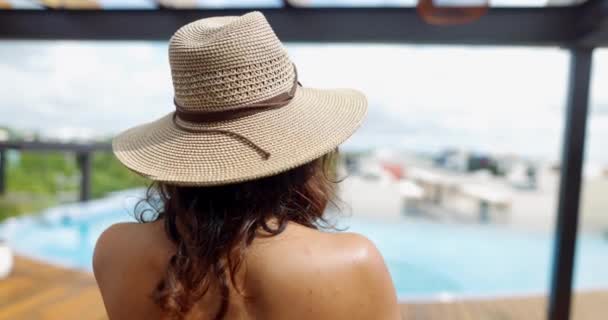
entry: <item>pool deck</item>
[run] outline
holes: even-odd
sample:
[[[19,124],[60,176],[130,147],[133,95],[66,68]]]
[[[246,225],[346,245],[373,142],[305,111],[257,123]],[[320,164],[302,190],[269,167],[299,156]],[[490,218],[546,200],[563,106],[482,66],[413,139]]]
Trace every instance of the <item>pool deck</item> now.
[[[91,274],[69,270],[52,266],[22,257],[16,257],[14,270],[8,278],[0,281],[0,320],[49,320],[53,319],[72,320],[90,319],[95,320],[106,319],[105,310],[94,278]]]
[[[64,269],[21,257],[17,257],[14,271],[6,280],[0,280],[0,320],[47,320],[56,319],[67,320],[86,319],[101,320],[106,319],[104,307],[92,274]],[[469,299],[461,301],[420,303],[401,303],[403,319],[411,320],[546,320],[546,299],[542,297],[518,297],[516,298],[479,299]],[[606,306],[608,305],[608,291],[596,291],[576,294],[572,320],[598,320],[605,319]]]
[[[547,316],[546,307],[546,297],[536,296],[534,297],[519,297],[488,299],[468,299],[461,301],[446,302],[416,303],[412,304],[406,303],[401,304],[403,319],[412,320],[438,320],[443,319],[452,320],[546,320]],[[606,320],[606,307],[608,303],[608,291],[590,291],[582,293],[577,293],[575,297],[571,320]]]

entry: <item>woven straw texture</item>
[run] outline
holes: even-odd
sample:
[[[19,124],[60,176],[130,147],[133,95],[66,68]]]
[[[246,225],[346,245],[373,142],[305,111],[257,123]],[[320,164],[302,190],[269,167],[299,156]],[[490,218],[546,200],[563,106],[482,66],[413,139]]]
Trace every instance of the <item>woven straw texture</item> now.
[[[348,138],[358,128],[365,117],[367,106],[366,98],[357,91],[345,89],[325,90],[298,87],[294,98],[285,106],[234,119],[215,122],[192,123],[175,118],[173,112],[156,121],[130,129],[114,138],[113,147],[117,158],[130,169],[153,180],[180,185],[200,186],[225,184],[245,181],[276,174],[296,167],[328,153]],[[169,52],[176,102],[184,109],[190,111],[222,111],[265,100],[291,90],[296,76],[294,68],[284,48],[261,13],[253,12],[240,17],[221,17],[198,20],[179,29],[171,39]],[[268,159],[264,157],[247,143],[253,144],[269,153]],[[241,140],[226,132],[246,138]]]
[[[286,51],[261,13],[256,12],[239,17],[220,17],[198,20],[179,29],[171,39],[169,53],[176,101],[187,110],[225,110],[235,106],[261,101],[287,91],[291,88],[295,76],[292,63],[289,58]]]

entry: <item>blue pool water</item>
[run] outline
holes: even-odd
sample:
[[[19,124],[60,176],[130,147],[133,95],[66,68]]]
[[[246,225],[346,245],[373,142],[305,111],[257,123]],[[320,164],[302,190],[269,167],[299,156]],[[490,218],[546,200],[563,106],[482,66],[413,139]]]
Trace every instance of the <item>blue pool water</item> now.
[[[540,233],[522,232],[495,226],[448,224],[415,221],[387,222],[346,218],[339,223],[356,232],[363,234],[372,240],[383,254],[399,295],[403,297],[425,297],[448,294],[453,295],[477,295],[545,292],[548,288],[552,243],[550,235]],[[72,205],[51,209],[39,216],[12,220],[0,226],[0,232],[20,254],[67,266],[90,270],[92,253],[96,239],[106,227],[120,221],[134,221],[130,213],[137,198],[132,192],[118,194],[103,200],[84,205]],[[582,235],[578,243],[577,254],[576,287],[583,289],[608,287],[608,242],[599,236]]]

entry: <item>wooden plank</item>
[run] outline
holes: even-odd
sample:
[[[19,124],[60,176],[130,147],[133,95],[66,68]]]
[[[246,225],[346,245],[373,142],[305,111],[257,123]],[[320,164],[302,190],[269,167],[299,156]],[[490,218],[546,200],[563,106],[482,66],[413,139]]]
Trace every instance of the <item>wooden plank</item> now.
[[[412,320],[441,320],[445,319],[456,320],[543,320],[547,318],[547,297],[514,297],[512,298],[500,298],[488,300],[464,300],[445,303],[438,302],[432,303],[402,303],[401,308],[403,319]],[[577,293],[574,300],[572,320],[603,320],[605,315],[605,307],[608,303],[608,291],[594,291]]]
[[[7,279],[0,281],[0,320],[77,320],[84,319],[107,320],[101,297],[92,274],[64,269],[23,258],[17,257],[14,273]],[[546,320],[547,297],[542,296],[533,297],[508,297],[492,299],[470,299],[447,302],[412,303],[402,302],[400,306],[403,318],[408,320]],[[605,307],[608,303],[608,291],[600,291],[579,292],[574,299],[572,320],[605,320]]]
[[[7,279],[0,281],[0,320],[18,319],[22,320],[33,319],[37,320],[46,319],[105,319],[105,312],[99,291],[91,274],[56,267],[20,257],[16,257],[14,271]]]
[[[0,310],[4,304],[10,303],[9,298],[20,294],[29,290],[31,291],[34,283],[34,279],[17,277],[13,277],[9,280],[5,280],[0,283]]]
[[[44,5],[51,8],[60,9],[99,9],[101,5],[94,0],[41,0],[40,2]]]
[[[47,319],[50,320],[57,319],[68,320],[93,319],[97,319],[105,315],[105,311],[99,290],[96,286],[89,286],[82,289],[82,291],[75,294],[44,309],[41,313],[42,315],[41,320]]]
[[[24,319],[31,318],[32,313],[37,313],[40,307],[49,302],[63,297],[69,290],[65,287],[53,287],[47,290],[32,293],[27,299],[20,299],[0,309],[0,320],[5,320]]]

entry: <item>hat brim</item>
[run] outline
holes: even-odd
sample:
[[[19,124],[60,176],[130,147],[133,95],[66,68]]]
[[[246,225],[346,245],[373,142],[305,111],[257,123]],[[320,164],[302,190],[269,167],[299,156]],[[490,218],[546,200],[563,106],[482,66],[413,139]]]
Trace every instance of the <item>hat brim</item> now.
[[[292,101],[283,107],[258,113],[234,120],[198,125],[199,129],[228,131],[240,135],[270,154],[265,160],[255,149],[233,136],[210,131],[195,132],[182,130],[173,121],[173,112],[155,121],[132,128],[115,137],[113,141],[113,150],[118,159],[130,169],[152,180],[185,186],[206,186],[227,184],[247,181],[280,173],[309,162],[331,151],[353,134],[361,124],[367,112],[367,102],[365,96],[358,91],[345,89],[327,90],[308,88],[298,88]]]

